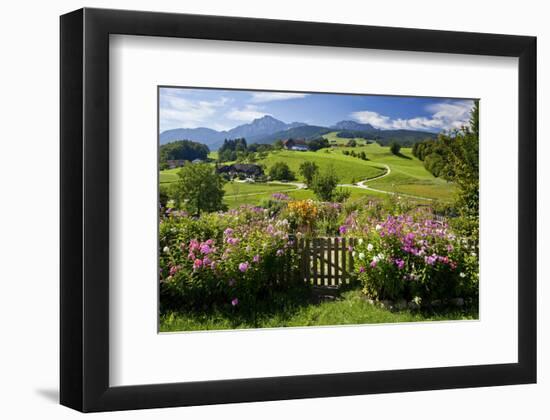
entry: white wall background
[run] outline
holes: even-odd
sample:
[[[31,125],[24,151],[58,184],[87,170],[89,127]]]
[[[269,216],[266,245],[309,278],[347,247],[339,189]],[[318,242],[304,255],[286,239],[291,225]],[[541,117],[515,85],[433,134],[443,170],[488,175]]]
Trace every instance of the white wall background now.
[[[287,19],[534,35],[539,36],[539,216],[550,211],[550,195],[544,188],[550,181],[550,168],[543,159],[550,151],[544,135],[550,131],[550,124],[542,118],[550,111],[550,34],[544,2],[534,0],[487,2],[463,0],[454,4],[437,1],[390,0],[383,2],[356,2],[349,0],[334,2],[279,0],[275,2],[236,0],[189,0],[180,4],[166,0],[148,1],[141,0],[81,1],[60,0],[53,2],[25,1],[4,3],[0,17],[0,116],[0,169],[1,173],[0,240],[0,416],[7,419],[64,419],[77,417],[78,413],[58,405],[58,233],[59,93],[58,15],[83,6],[149,10]],[[155,410],[102,414],[94,418],[170,419],[183,417],[205,419],[231,418],[248,419],[270,419],[312,417],[317,419],[352,418],[462,419],[467,418],[546,418],[550,413],[550,368],[545,355],[549,348],[550,331],[546,325],[550,318],[550,308],[541,304],[550,293],[547,281],[550,271],[544,259],[550,251],[546,234],[550,232],[548,219],[539,218],[539,384],[533,385],[397,394]]]

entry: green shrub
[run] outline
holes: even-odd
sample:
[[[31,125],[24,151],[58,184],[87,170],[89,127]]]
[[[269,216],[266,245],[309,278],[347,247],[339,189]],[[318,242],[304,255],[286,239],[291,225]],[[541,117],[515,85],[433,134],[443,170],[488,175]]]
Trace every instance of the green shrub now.
[[[284,162],[275,162],[269,170],[269,175],[271,180],[290,181],[295,180],[295,175],[290,169],[288,165]]]

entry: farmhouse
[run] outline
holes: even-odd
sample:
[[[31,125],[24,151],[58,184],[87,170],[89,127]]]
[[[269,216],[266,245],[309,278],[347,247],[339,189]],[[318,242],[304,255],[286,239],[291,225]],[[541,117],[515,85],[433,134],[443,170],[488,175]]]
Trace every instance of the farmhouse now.
[[[234,164],[230,165],[221,166],[216,169],[217,173],[223,174],[227,174],[232,177],[238,176],[240,174],[255,179],[255,178],[263,176],[264,174],[262,167],[258,165],[252,164]]]
[[[301,151],[307,151],[308,147],[306,141],[303,139],[296,139],[288,138],[290,139],[283,140],[283,147],[288,150]]]
[[[167,160],[166,162],[168,166],[169,169],[172,169],[184,166],[185,164],[185,160],[181,159],[177,160]]]

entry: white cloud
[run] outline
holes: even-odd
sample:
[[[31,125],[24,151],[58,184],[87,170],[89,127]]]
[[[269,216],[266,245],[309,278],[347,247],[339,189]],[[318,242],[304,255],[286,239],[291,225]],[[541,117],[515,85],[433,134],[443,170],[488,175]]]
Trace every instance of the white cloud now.
[[[234,108],[225,114],[225,118],[226,117],[232,120],[240,121],[249,122],[255,119],[260,118],[268,114],[260,109],[258,106],[252,105],[246,105],[245,108],[241,109]]]
[[[425,109],[433,114],[429,117],[417,117],[406,119],[399,118],[395,119],[369,110],[353,112],[350,116],[361,123],[368,123],[377,128],[384,129],[405,129],[435,131],[447,130],[469,126],[469,122],[470,112],[473,106],[472,100],[464,100],[463,101],[441,102],[430,105]]]
[[[198,100],[193,100],[183,96],[177,91],[173,91],[166,89],[161,89],[160,104],[159,114],[161,131],[180,127],[193,128],[202,126],[210,120],[212,116],[218,112],[220,108],[224,107],[230,100],[224,97],[212,101]]]
[[[254,92],[250,95],[252,95],[251,102],[256,103],[261,103],[266,102],[287,100],[304,98],[308,96],[308,94],[300,93],[273,92]]]
[[[392,128],[392,121],[389,116],[385,116],[373,111],[359,111],[351,113],[351,117],[362,123],[367,123],[377,128],[385,129]]]

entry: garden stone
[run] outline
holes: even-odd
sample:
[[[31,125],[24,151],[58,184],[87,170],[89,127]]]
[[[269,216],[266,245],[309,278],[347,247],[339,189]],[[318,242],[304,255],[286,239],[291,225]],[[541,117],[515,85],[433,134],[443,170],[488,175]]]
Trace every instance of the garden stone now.
[[[465,306],[464,305],[464,299],[459,297],[460,298],[455,298],[450,301],[452,305],[459,307]]]
[[[420,308],[420,306],[417,302],[413,301],[409,301],[407,305],[409,309],[415,310]]]
[[[380,307],[390,309],[394,308],[393,307],[393,301],[389,300],[384,300],[380,301]]]
[[[403,310],[407,308],[407,301],[404,299],[399,299],[395,304],[395,308],[398,310]]]

